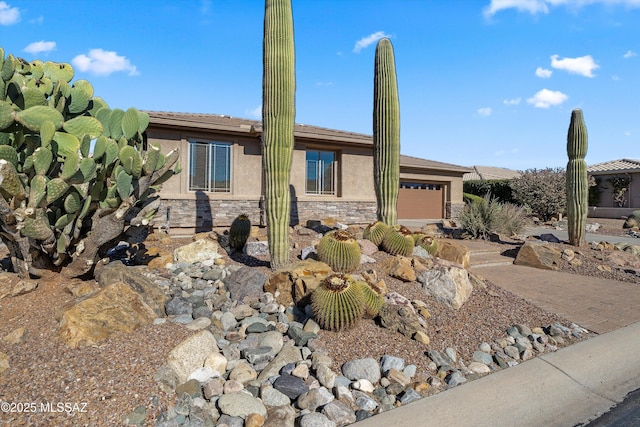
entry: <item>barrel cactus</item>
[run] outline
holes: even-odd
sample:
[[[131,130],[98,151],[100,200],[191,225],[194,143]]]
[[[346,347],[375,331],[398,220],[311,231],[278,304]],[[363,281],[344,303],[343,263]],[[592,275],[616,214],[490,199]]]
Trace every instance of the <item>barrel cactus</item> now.
[[[377,221],[368,225],[363,231],[363,238],[369,240],[377,246],[380,246],[385,233],[389,227],[386,224],[380,221]]]
[[[251,223],[247,215],[242,214],[234,219],[230,227],[229,234],[229,243],[230,247],[234,249],[241,250],[245,246],[246,242],[250,235],[251,231]]]
[[[364,303],[365,307],[364,316],[370,318],[377,316],[380,310],[384,303],[384,298],[383,289],[382,289],[374,284],[369,283],[365,281],[359,281],[355,283],[361,287],[364,297]]]
[[[323,329],[337,331],[343,330],[353,326],[363,315],[365,311],[365,298],[363,293],[362,286],[356,284],[355,280],[349,276],[340,274],[333,274],[326,277],[316,289],[311,293],[311,303],[312,311],[317,322]]]
[[[415,245],[412,232],[404,226],[400,225],[394,225],[396,226],[389,227],[383,238],[382,244],[381,245],[384,251],[392,255],[410,256],[412,253]]]
[[[346,231],[340,230],[336,230],[327,233],[321,238],[317,246],[318,259],[328,265],[336,272],[348,273],[356,270],[360,266],[361,252],[360,247],[354,236]]]
[[[72,276],[81,276],[92,272],[95,263],[114,240],[126,239],[123,233],[131,227],[148,227],[161,202],[156,194],[162,183],[179,171],[178,150],[163,155],[157,147],[146,145],[142,137],[149,123],[148,115],[133,108],[127,110],[111,109],[104,100],[94,95],[93,86],[86,80],[72,81],[75,72],[70,64],[38,61],[29,62],[7,54],[0,47],[0,237],[9,250],[14,270],[22,277],[41,275],[40,267],[60,271]]]
[[[400,158],[400,115],[397,84],[393,46],[388,38],[383,38],[378,42],[375,55],[374,80],[373,135],[374,184],[377,202],[377,219],[389,225],[395,225],[397,221],[397,203],[399,190]]]
[[[428,236],[424,236],[417,242],[417,246],[419,246],[426,250],[429,254],[433,256],[437,253],[438,247],[438,242],[437,240],[433,238]]]
[[[265,209],[267,221],[267,232],[272,269],[276,270],[289,263],[289,239],[290,197],[290,173],[294,143],[295,99],[295,76],[294,39],[291,0],[265,0],[263,52],[263,101],[262,108],[263,130],[262,138],[263,156],[263,167],[265,179]]]
[[[569,243],[575,246],[581,245],[585,239],[585,231],[588,209],[588,185],[587,166],[585,160],[588,144],[588,136],[581,109],[573,109],[567,139],[567,153],[569,158],[566,172],[567,212]]]

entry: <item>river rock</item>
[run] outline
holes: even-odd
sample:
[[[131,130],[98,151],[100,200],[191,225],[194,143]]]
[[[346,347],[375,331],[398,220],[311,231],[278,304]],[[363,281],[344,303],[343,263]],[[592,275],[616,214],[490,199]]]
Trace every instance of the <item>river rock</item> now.
[[[255,398],[250,394],[243,391],[228,394],[224,394],[218,398],[217,404],[221,412],[230,416],[239,417],[245,419],[250,414],[256,413],[264,417],[267,417],[267,411],[263,403],[259,399]]]
[[[344,376],[353,381],[361,379],[365,379],[369,381],[373,384],[376,384],[381,378],[380,366],[376,360],[372,358],[363,358],[349,361],[344,363],[341,369]]]
[[[240,303],[247,303],[253,301],[258,301],[260,297],[263,293],[263,289],[267,279],[266,275],[257,269],[246,266],[244,266],[231,274],[226,285],[231,295],[231,299]]]

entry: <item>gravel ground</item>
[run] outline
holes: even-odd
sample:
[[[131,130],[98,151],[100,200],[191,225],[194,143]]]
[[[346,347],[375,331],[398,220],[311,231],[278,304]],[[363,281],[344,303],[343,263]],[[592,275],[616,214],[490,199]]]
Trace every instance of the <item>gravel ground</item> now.
[[[0,377],[0,401],[13,403],[16,410],[22,408],[22,412],[0,413],[0,426],[38,425],[45,426],[57,425],[89,426],[122,425],[122,418],[141,404],[147,407],[149,420],[176,398],[162,393],[153,380],[154,373],[164,362],[169,351],[192,332],[179,325],[169,324],[143,327],[132,333],[116,335],[100,346],[70,349],[59,340],[57,316],[62,306],[73,299],[65,289],[66,281],[55,274],[38,280],[39,286],[35,291],[16,297],[1,297],[17,279],[9,273],[0,273],[0,352],[8,355],[10,367]],[[427,330],[431,343],[427,346],[380,327],[372,320],[362,320],[352,329],[342,332],[321,332],[317,342],[326,348],[334,361],[336,371],[347,360],[365,357],[377,358],[386,354],[403,357],[408,364],[416,364],[426,377],[428,359],[424,353],[429,349],[443,350],[452,346],[464,360],[468,361],[479,343],[504,336],[507,327],[520,322],[531,327],[548,325],[554,321],[567,322],[488,282],[485,287],[476,287],[469,301],[459,310],[450,309],[425,296],[416,283],[406,283],[384,276],[378,270],[378,277],[384,277],[389,290],[426,302],[431,316],[427,321]],[[585,249],[583,268],[571,272],[604,277],[609,273],[591,267],[598,261],[597,254]],[[24,413],[24,405],[33,403],[39,411],[41,404],[71,404],[69,412]],[[298,235],[295,231],[292,235],[295,244],[290,258],[297,259],[302,248],[313,243],[318,235]],[[266,260],[236,256],[226,262],[253,265],[269,274]],[[161,242],[147,242],[148,246],[161,246],[168,250],[189,243],[190,239],[168,239]],[[24,342],[10,345],[2,339],[20,326],[26,329]],[[373,256],[379,260],[389,255],[380,252]],[[367,264],[366,269],[376,269],[376,264]],[[514,246],[504,249],[513,251]]]

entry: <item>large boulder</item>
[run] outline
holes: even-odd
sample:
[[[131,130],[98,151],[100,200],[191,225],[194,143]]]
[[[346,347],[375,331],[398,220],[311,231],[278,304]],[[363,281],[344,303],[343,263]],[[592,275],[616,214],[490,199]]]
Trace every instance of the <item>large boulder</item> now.
[[[445,304],[454,309],[459,309],[468,299],[472,293],[473,287],[470,281],[468,271],[456,264],[440,260],[434,264],[431,269],[423,271],[417,274],[417,281],[422,284],[422,288],[425,293],[436,298],[436,300]]]
[[[241,304],[244,303],[248,303],[257,301],[263,293],[264,286],[267,280],[267,276],[259,270],[247,266],[243,266],[231,274],[226,284],[227,289],[229,290],[231,299]]]
[[[98,268],[95,273],[95,277],[98,284],[102,289],[115,283],[125,283],[135,292],[140,295],[146,304],[153,309],[157,317],[165,317],[164,307],[168,297],[148,278],[141,273],[143,267],[131,267],[125,266],[121,261],[115,261]]]
[[[461,244],[445,240],[438,240],[438,249],[436,255],[436,257],[452,262],[462,265],[467,271],[470,267],[470,253],[468,248]]]
[[[189,375],[197,369],[203,367],[207,359],[214,353],[218,353],[219,351],[216,340],[212,333],[207,330],[203,330],[185,339],[171,350],[167,358],[167,364],[176,374],[180,383],[187,381]]]
[[[416,280],[416,275],[410,258],[399,256],[393,256],[395,257],[390,257],[380,262],[380,268],[387,274],[392,277],[394,277],[406,282],[411,282]]]
[[[118,282],[107,286],[101,290],[64,309],[60,325],[60,336],[67,345],[73,348],[83,345],[91,345],[96,344],[110,337],[114,332],[131,332],[141,326],[152,323],[158,316],[153,308],[146,303],[144,298],[141,294],[136,292],[127,284],[123,282]]]
[[[562,252],[551,245],[553,244],[533,242],[526,242],[521,246],[515,259],[514,264],[536,268],[550,270],[558,270],[560,261],[562,256]]]
[[[225,252],[217,241],[207,238],[202,238],[187,245],[175,249],[173,255],[175,262],[182,262],[191,263],[202,262],[208,260],[213,260],[224,257],[220,252]]]

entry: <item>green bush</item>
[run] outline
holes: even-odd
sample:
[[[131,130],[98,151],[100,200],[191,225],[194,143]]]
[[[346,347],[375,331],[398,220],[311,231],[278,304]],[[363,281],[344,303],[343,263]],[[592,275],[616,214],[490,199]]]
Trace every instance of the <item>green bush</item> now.
[[[481,197],[490,194],[500,202],[505,203],[514,203],[513,193],[510,185],[511,179],[502,179],[498,180],[471,180],[463,182],[463,192]]]
[[[512,180],[510,184],[513,191],[513,195],[516,203],[529,208],[533,214],[538,215],[542,220],[546,221],[550,220],[553,216],[566,212],[566,180],[564,168],[547,168],[545,169],[529,169],[523,172],[521,176]]]
[[[480,202],[484,201],[483,196],[485,195],[482,196],[474,194],[466,193],[467,192],[463,193],[463,199],[465,203]]]

